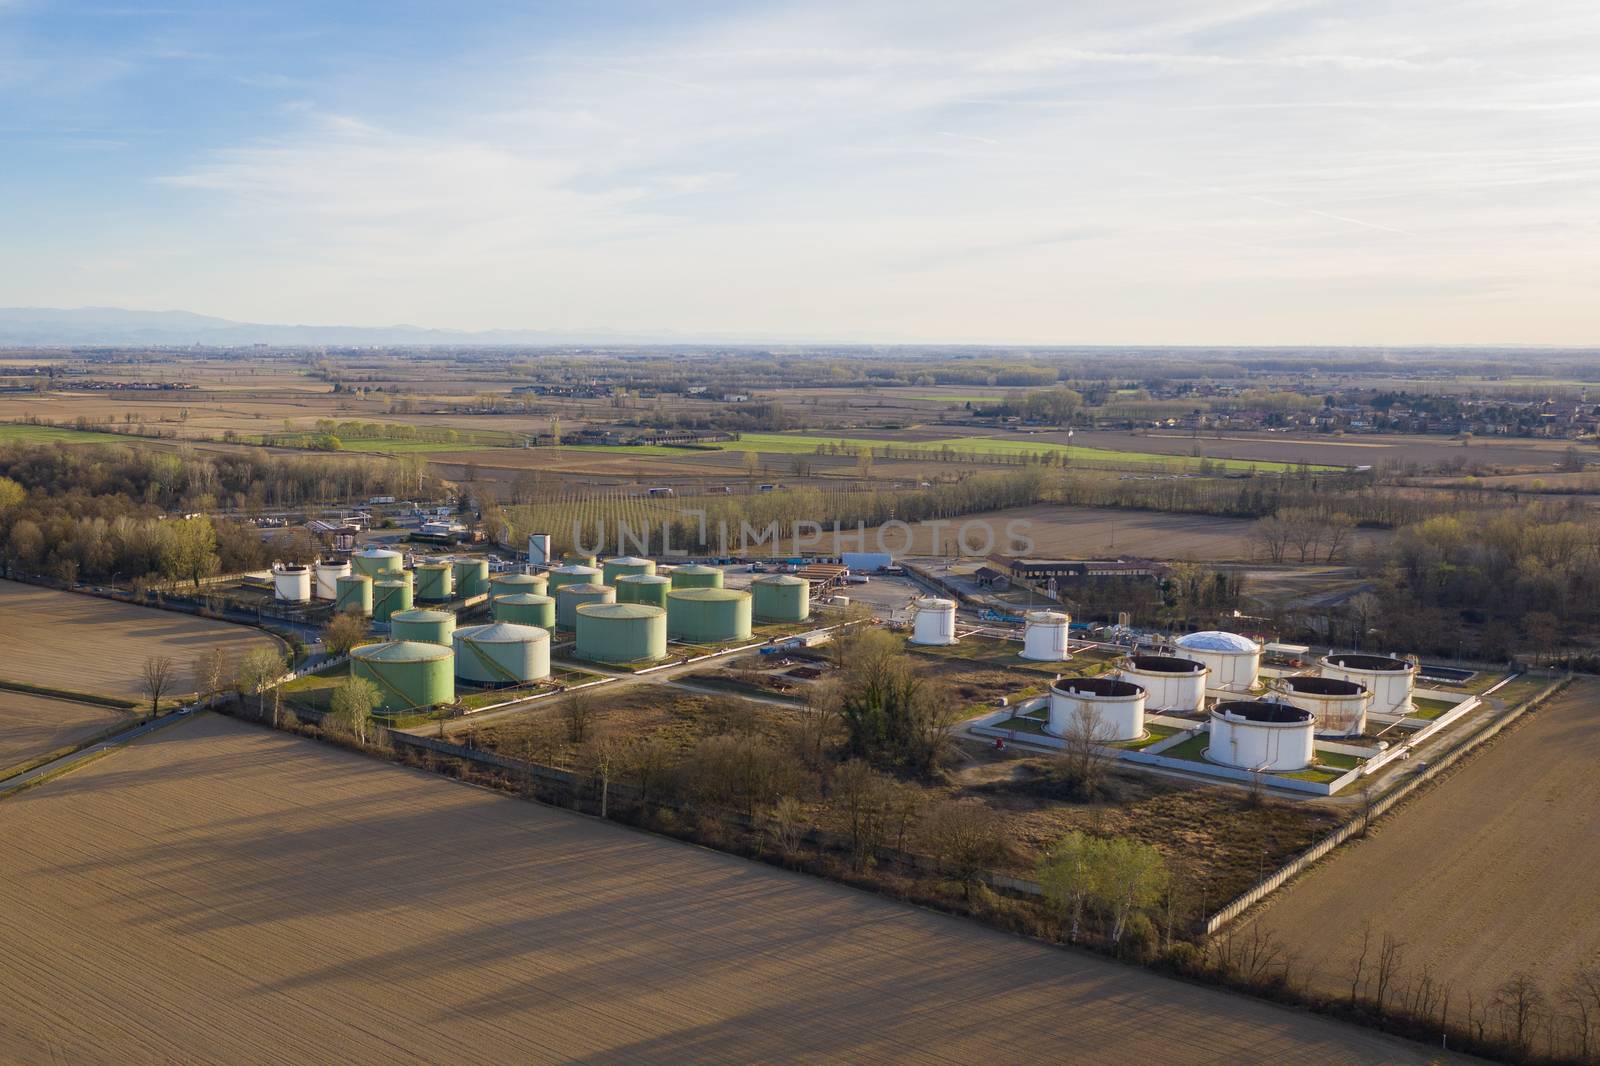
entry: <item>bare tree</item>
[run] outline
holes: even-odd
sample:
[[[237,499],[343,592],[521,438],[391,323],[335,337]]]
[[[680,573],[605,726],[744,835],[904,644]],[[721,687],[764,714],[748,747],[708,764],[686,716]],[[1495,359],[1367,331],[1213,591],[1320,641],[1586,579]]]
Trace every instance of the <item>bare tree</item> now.
[[[380,701],[380,692],[372,682],[362,677],[348,676],[335,688],[330,699],[329,723],[343,730],[359,743],[367,743],[372,714]]]
[[[1004,824],[999,814],[980,802],[971,800],[946,800],[929,808],[922,822],[922,834],[929,851],[948,875],[962,887],[964,898],[970,901],[973,886],[980,883],[985,872],[1005,854]]]
[[[1063,748],[1058,763],[1069,790],[1080,799],[1091,800],[1099,794],[1114,755],[1105,747],[1115,735],[1115,729],[1101,714],[1098,709],[1081,703],[1069,716],[1063,736]]]
[[[1372,928],[1370,920],[1363,922],[1362,931],[1361,948],[1359,953],[1351,963],[1350,972],[1350,986],[1349,1001],[1352,1006],[1357,1003],[1364,988],[1364,981],[1367,977],[1367,966],[1372,936]]]
[[[888,825],[886,809],[893,783],[860,759],[851,759],[839,767],[833,778],[833,808],[850,842],[852,865],[861,870],[871,863],[875,850],[883,843]]]
[[[159,713],[161,699],[171,688],[175,682],[176,669],[173,659],[167,655],[148,656],[144,662],[141,675],[143,691],[150,701],[149,717],[154,719]]]
[[[1377,1010],[1380,1016],[1385,1013],[1394,983],[1398,976],[1404,955],[1402,943],[1389,932],[1385,932],[1381,941],[1374,977],[1374,998]]]
[[[254,693],[257,697],[258,718],[265,719],[265,703],[267,691],[272,688],[284,671],[283,659],[275,650],[264,647],[256,647],[247,652],[241,661],[234,681],[242,697]]]
[[[562,714],[567,727],[568,741],[575,745],[581,745],[586,741],[592,728],[595,709],[592,695],[586,689],[577,689],[568,693],[562,703]]]
[[[1503,1031],[1507,1040],[1522,1053],[1527,1053],[1543,1015],[1545,1000],[1544,994],[1532,977],[1526,971],[1517,971],[1497,988],[1492,1004],[1499,1012]]]
[[[209,697],[230,687],[229,664],[225,649],[219,646],[214,646],[196,657],[194,668],[194,677],[197,695],[202,699]]]
[[[774,806],[771,823],[771,830],[774,843],[785,858],[791,858],[798,853],[805,835],[808,821],[803,803],[793,796],[785,796],[780,798]]]
[[[1572,1013],[1572,1025],[1574,1032],[1574,1042],[1580,1062],[1590,1063],[1600,1048],[1600,1006],[1600,960],[1593,960],[1582,964],[1576,969],[1563,992],[1562,999]]]
[[[370,623],[361,615],[352,611],[335,614],[324,627],[322,634],[322,643],[328,654],[335,657],[347,654],[363,640],[367,637],[370,631]]]

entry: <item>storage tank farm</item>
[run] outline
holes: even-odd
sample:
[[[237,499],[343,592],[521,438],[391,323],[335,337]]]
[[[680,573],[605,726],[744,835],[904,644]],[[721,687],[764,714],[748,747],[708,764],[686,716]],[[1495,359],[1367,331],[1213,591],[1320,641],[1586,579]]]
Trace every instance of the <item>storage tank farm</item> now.
[[[1028,660],[1049,662],[1064,661],[1070,658],[1069,638],[1070,616],[1064,612],[1048,611],[1030,611],[1025,616],[1024,646],[1020,656]]]
[[[1319,661],[1321,676],[1362,684],[1373,694],[1368,713],[1403,716],[1411,713],[1417,663],[1413,660],[1380,655],[1356,653],[1330,653]]]
[[[377,622],[387,623],[394,614],[410,610],[413,606],[413,587],[410,573],[402,571],[400,575],[388,575],[375,579],[372,584],[373,596],[372,618]]]
[[[719,568],[697,564],[686,564],[672,568],[670,575],[673,590],[696,588],[722,588],[724,584],[724,572]]]
[[[667,656],[667,610],[649,604],[620,603],[585,603],[576,607],[576,655],[581,659],[620,665],[657,661]]]
[[[641,576],[654,575],[656,571],[656,563],[649,559],[630,556],[624,556],[606,560],[602,566],[602,583],[614,587],[620,578],[626,576]]]
[[[573,584],[602,584],[603,572],[595,566],[580,564],[565,564],[547,571],[547,594],[554,596],[562,586]]]
[[[614,588],[601,584],[568,584],[560,587],[555,594],[557,627],[568,630],[574,630],[576,626],[576,609],[580,604],[599,603],[613,603],[617,600]]]
[[[1110,677],[1064,678],[1052,684],[1050,691],[1047,732],[1061,737],[1081,735],[1097,744],[1137,740],[1145,735],[1146,691],[1137,684]]]
[[[524,594],[548,594],[549,578],[543,574],[502,573],[492,576],[489,581],[489,592],[492,600],[498,600],[501,596]]]
[[[556,600],[550,596],[534,593],[518,593],[498,597],[492,601],[491,613],[494,621],[541,627],[548,630],[556,628]]]
[[[338,579],[351,575],[351,565],[348,560],[335,562],[320,561],[315,564],[313,571],[314,596],[319,600],[336,601],[338,597]]]
[[[302,564],[275,563],[272,569],[275,595],[277,601],[291,603],[306,603],[312,599],[312,577],[310,568]]]
[[[353,612],[365,616],[371,616],[373,605],[373,579],[364,574],[353,574],[338,578],[336,582],[336,594],[334,606],[336,612]]]
[[[451,647],[407,641],[389,641],[356,647],[350,654],[351,675],[371,681],[378,691],[380,708],[395,711],[452,702],[455,698],[454,677],[454,653]]]
[[[914,602],[913,634],[909,639],[912,644],[932,646],[944,646],[956,644],[955,617],[956,606],[953,600],[939,598],[921,598]]]
[[[1204,631],[1184,635],[1175,641],[1175,655],[1202,663],[1210,670],[1206,686],[1213,692],[1238,695],[1248,695],[1258,683],[1261,652],[1260,643],[1242,635],[1220,631]]]
[[[545,628],[504,622],[491,623],[457,628],[451,636],[455,654],[454,663],[457,678],[483,685],[512,685],[547,678],[550,674],[550,636]]]
[[[470,557],[458,557],[451,561],[455,594],[464,599],[483,595],[489,591],[489,567],[486,559]]]
[[[636,603],[659,607],[665,609],[667,602],[667,593],[672,587],[670,578],[660,575],[626,575],[618,578],[615,585],[618,603]]]
[[[1324,736],[1358,736],[1365,732],[1368,706],[1371,701],[1371,693],[1359,683],[1338,678],[1315,676],[1291,676],[1278,679],[1271,683],[1277,699],[1313,713],[1316,720],[1316,734]]]
[[[562,553],[562,564],[572,566],[579,566],[594,569],[598,566],[597,555],[579,550]]]
[[[1146,709],[1197,715],[1203,708],[1209,670],[1204,664],[1192,659],[1172,656],[1136,654],[1120,659],[1116,673],[1119,679],[1137,684],[1146,690]]]
[[[1281,702],[1260,700],[1223,700],[1212,708],[1206,758],[1223,765],[1252,771],[1293,772],[1304,769],[1312,762],[1314,750],[1315,715],[1310,711]]]
[[[351,556],[352,571],[375,578],[396,574],[403,571],[403,556],[397,551],[376,547],[369,547]]]
[[[391,639],[450,646],[452,635],[456,627],[456,617],[452,612],[420,608],[393,613],[389,619],[389,635]]]
[[[751,583],[753,617],[756,621],[766,623],[794,623],[806,621],[810,615],[810,581],[793,575],[777,574],[758,576]]]
[[[668,632],[671,639],[694,643],[711,643],[749,639],[752,629],[752,600],[749,592],[717,587],[673,588],[668,594],[667,617]]]

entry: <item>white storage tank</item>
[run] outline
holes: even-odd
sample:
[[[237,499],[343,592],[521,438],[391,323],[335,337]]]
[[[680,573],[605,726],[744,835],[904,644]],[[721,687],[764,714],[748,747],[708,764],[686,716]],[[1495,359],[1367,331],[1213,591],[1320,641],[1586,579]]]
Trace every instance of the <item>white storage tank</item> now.
[[[1025,615],[1024,647],[1020,657],[1036,661],[1064,661],[1070,658],[1069,645],[1069,633],[1070,617],[1067,613],[1052,611],[1032,611]]]
[[[513,685],[546,678],[550,675],[550,635],[544,628],[501,622],[458,628],[452,634],[456,677],[460,679],[488,685]]]
[[[1368,708],[1369,714],[1408,715],[1413,709],[1412,698],[1417,664],[1409,659],[1358,653],[1331,653],[1320,660],[1320,672],[1322,676],[1361,684],[1371,692],[1372,698]]]
[[[1261,647],[1256,641],[1238,634],[1220,631],[1204,631],[1185,635],[1177,639],[1175,643],[1178,655],[1201,663],[1209,669],[1208,687],[1213,690],[1245,694],[1256,686],[1259,676]]]
[[[1117,677],[1136,684],[1146,690],[1146,705],[1149,710],[1197,715],[1202,709],[1210,670],[1203,664],[1192,659],[1171,656],[1136,654],[1125,658],[1118,664]]]
[[[1311,711],[1276,701],[1236,700],[1219,702],[1211,712],[1209,741],[1205,756],[1213,762],[1241,769],[1277,772],[1292,772],[1305,769],[1313,760],[1315,716]]]
[[[1109,677],[1064,678],[1051,685],[1049,700],[1049,717],[1046,731],[1057,736],[1073,736],[1085,728],[1092,728],[1095,742],[1104,743],[1135,740],[1145,736],[1146,691],[1138,684]]]
[[[915,615],[911,643],[922,645],[951,645],[957,643],[955,632],[955,616],[956,606],[953,600],[938,598],[921,598],[914,602]]]
[[[302,603],[310,601],[311,597],[312,582],[310,568],[304,565],[275,563],[273,567],[273,579],[276,599],[281,602]]]
[[[1316,733],[1325,736],[1358,736],[1365,731],[1368,705],[1371,701],[1371,693],[1362,684],[1337,678],[1317,676],[1292,676],[1279,679],[1272,684],[1280,700],[1314,713],[1316,720]]]
[[[314,566],[314,593],[317,599],[326,600],[336,600],[338,595],[338,578],[351,576],[351,565],[348,561],[334,562],[319,562]]]
[[[528,561],[530,565],[537,567],[548,567],[552,564],[551,547],[551,536],[547,533],[529,534],[528,543]]]

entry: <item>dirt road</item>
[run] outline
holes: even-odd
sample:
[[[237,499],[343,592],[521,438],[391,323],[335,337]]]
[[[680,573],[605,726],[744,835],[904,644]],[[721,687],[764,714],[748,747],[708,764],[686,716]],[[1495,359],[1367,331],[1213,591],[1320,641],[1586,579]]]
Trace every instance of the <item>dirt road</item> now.
[[[0,837],[8,842],[0,886],[0,1046],[15,1061],[631,1062],[793,1060],[834,1061],[1160,1063],[1422,1063],[1428,1052],[1377,1035],[1036,944],[822,882],[500,796],[209,715],[154,735],[85,769],[0,803]]]

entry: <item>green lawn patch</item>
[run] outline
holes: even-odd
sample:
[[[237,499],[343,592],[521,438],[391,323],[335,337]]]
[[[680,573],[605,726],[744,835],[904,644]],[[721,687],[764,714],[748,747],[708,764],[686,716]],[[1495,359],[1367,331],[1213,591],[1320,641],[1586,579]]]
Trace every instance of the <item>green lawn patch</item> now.
[[[76,444],[132,443],[142,439],[135,435],[83,430],[64,427],[46,426],[21,423],[0,423],[0,443],[15,443],[40,444],[53,443]]]
[[[1114,743],[1108,746],[1124,750],[1142,750],[1174,735],[1181,731],[1177,728],[1155,724],[1146,724],[1146,736],[1134,740]]]
[[[1362,764],[1364,760],[1356,756],[1344,753],[1321,750],[1316,750],[1315,755],[1315,760],[1318,765],[1341,773],[1356,768]]]
[[[1175,746],[1160,753],[1163,757],[1170,757],[1190,761],[1205,762],[1203,753],[1209,745],[1209,732],[1202,732]]]
[[[1411,717],[1428,720],[1435,720],[1458,705],[1454,702],[1421,697],[1413,697],[1413,711]]]
[[[294,679],[279,686],[286,704],[324,712],[329,709],[333,692],[350,674],[350,664],[346,663]]]

